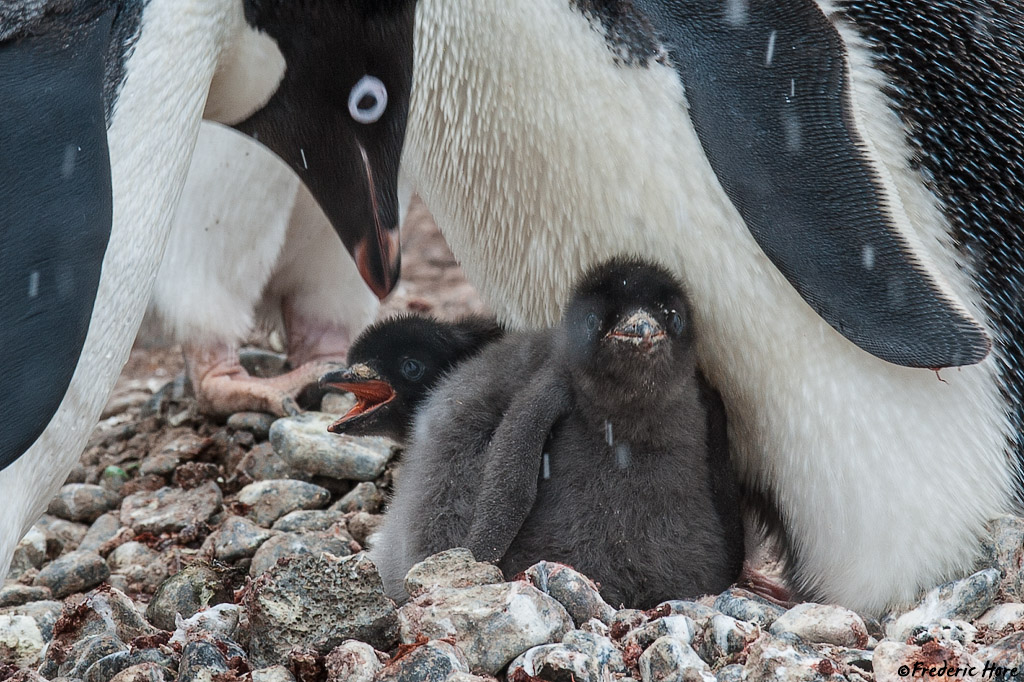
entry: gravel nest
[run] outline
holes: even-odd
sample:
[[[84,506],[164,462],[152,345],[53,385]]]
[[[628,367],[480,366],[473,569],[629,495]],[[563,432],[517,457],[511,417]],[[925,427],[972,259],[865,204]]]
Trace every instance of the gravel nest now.
[[[18,545],[10,573],[0,589],[0,680],[65,680],[133,682],[323,682],[467,682],[487,680],[570,682],[718,680],[896,680],[904,677],[1024,680],[1024,579],[1021,572],[1024,519],[1009,516],[994,520],[976,573],[928,592],[915,607],[875,620],[835,606],[804,603],[787,610],[738,588],[694,600],[667,601],[648,612],[605,604],[591,580],[567,566],[543,561],[518,576],[503,576],[495,566],[476,562],[466,549],[449,550],[414,566],[405,580],[412,599],[400,608],[384,595],[376,569],[362,550],[381,519],[382,508],[399,468],[397,446],[386,439],[338,437],[324,427],[351,404],[346,396],[330,395],[309,405],[318,410],[274,421],[268,414],[240,413],[219,424],[199,415],[183,383],[133,357],[136,376],[121,381],[77,466],[45,515]],[[420,260],[411,259],[413,278],[389,309],[435,310],[445,317],[481,308],[437,236],[417,231]],[[281,357],[254,350],[242,358],[252,370],[271,374],[281,369]]]

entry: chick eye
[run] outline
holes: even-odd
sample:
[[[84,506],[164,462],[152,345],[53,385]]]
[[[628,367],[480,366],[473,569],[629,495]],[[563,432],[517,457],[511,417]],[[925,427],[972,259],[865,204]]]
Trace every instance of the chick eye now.
[[[424,365],[420,361],[410,358],[406,358],[402,363],[400,370],[403,376],[410,381],[417,381],[423,376],[425,369]]]
[[[669,321],[670,328],[673,334],[678,336],[684,331],[684,324],[682,318],[678,312],[672,311]]]
[[[588,331],[593,332],[597,330],[599,325],[599,319],[596,313],[590,313],[586,319],[586,323]]]
[[[370,75],[365,75],[353,86],[348,99],[348,106],[350,114],[355,121],[364,124],[374,123],[380,119],[386,110],[388,100],[386,86],[377,78]]]

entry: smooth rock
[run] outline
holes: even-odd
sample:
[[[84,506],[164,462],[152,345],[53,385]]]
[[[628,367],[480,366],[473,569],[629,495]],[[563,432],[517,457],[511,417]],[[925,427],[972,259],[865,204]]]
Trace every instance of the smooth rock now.
[[[372,534],[375,533],[383,522],[384,516],[381,514],[371,514],[367,512],[357,512],[349,518],[347,523],[348,531],[357,542],[364,547],[368,546],[368,542]]]
[[[345,414],[355,406],[356,400],[352,394],[347,392],[341,393],[329,392],[325,393],[321,401],[320,411],[327,414],[339,416]]]
[[[276,479],[259,481],[248,485],[241,489],[237,496],[238,501],[250,507],[247,516],[261,526],[268,527],[275,521],[289,512],[299,509],[316,509],[325,506],[330,498],[330,493],[326,489],[307,482],[288,479]]]
[[[563,637],[562,644],[571,651],[575,651],[586,655],[597,663],[597,672],[601,674],[606,670],[612,674],[625,673],[626,669],[622,654],[609,637],[580,630],[572,630]]]
[[[228,417],[226,424],[231,429],[246,431],[253,434],[256,439],[261,441],[266,440],[269,436],[270,429],[276,418],[274,415],[258,412],[239,412]]]
[[[299,645],[312,647],[324,655],[349,638],[364,641],[382,650],[390,648],[397,638],[397,616],[393,602],[384,595],[380,577],[371,561],[363,554],[342,558],[324,554],[319,556],[302,556],[277,564],[254,581],[246,592],[244,605],[249,621],[251,658],[256,665],[268,665],[282,662],[291,648]]]
[[[947,675],[950,669],[975,667],[979,674],[985,665],[977,658],[970,655],[960,643],[931,641],[922,646],[911,645],[893,641],[885,640],[878,644],[874,650],[872,661],[873,672],[876,680],[925,679],[973,679],[967,675]],[[907,671],[913,676],[908,678]],[[945,667],[943,672],[938,672]]]
[[[710,669],[687,642],[671,637],[661,637],[653,642],[641,655],[638,662],[642,682],[714,682],[715,678]]]
[[[364,511],[375,514],[379,513],[384,501],[384,495],[373,482],[366,481],[358,484],[331,506],[331,510],[347,513],[358,511]]]
[[[989,665],[991,671],[987,678],[989,680],[994,680],[1019,682],[1024,676],[1024,632],[1015,632],[984,647],[977,649],[973,655],[975,659]],[[1011,672],[1014,668],[1018,669],[1015,674]],[[998,672],[999,667],[1003,670]]]
[[[261,545],[274,535],[246,518],[238,516],[228,516],[221,524],[219,528],[209,535],[205,541],[203,547],[211,552],[216,559],[230,563],[242,558],[253,556]]]
[[[250,576],[255,577],[275,566],[283,557],[316,556],[326,552],[337,557],[352,555],[350,544],[353,539],[344,531],[336,526],[333,530],[307,533],[282,533],[266,541],[255,554],[250,565],[249,572]]]
[[[137,651],[125,650],[114,653],[104,657],[95,662],[86,670],[83,682],[108,682],[124,671],[134,667],[147,666],[144,670],[136,671],[143,674],[145,679],[155,674],[161,679],[169,679],[172,673],[171,669],[177,667],[173,659],[157,649],[142,649]],[[155,666],[163,670],[152,670],[149,666]]]
[[[719,669],[715,675],[716,682],[745,682],[745,677],[744,666],[739,664],[729,664]]]
[[[230,639],[235,633],[241,616],[241,608],[233,603],[221,603],[198,612],[188,618],[178,617],[176,627],[168,643],[172,645],[176,643],[183,645],[191,641],[212,635],[217,639]]]
[[[233,591],[225,578],[217,571],[206,564],[197,563],[189,566],[165,580],[157,590],[146,611],[146,617],[149,622],[163,630],[172,631],[176,629],[176,614],[187,619],[202,609],[221,603],[234,603]]]
[[[433,588],[440,587],[452,587],[457,588],[505,582],[500,569],[492,564],[477,562],[469,549],[461,548],[454,548],[433,555],[413,565],[405,577],[405,589],[411,596],[415,597]]]
[[[685,615],[691,618],[699,629],[704,629],[711,618],[720,613],[717,610],[694,601],[684,600],[671,600],[662,603],[653,610],[657,612],[666,612],[672,615]]]
[[[527,676],[547,680],[571,680],[575,682],[598,682],[602,679],[592,671],[597,667],[595,662],[583,653],[569,650],[561,644],[547,644],[534,647],[516,657],[509,665],[507,677],[514,680]]]
[[[667,637],[684,642],[689,645],[693,643],[696,632],[696,625],[688,616],[678,615],[671,615],[652,620],[639,627],[632,630],[628,633],[623,641],[624,647],[634,643],[642,649],[646,649],[657,639]]]
[[[215,643],[201,640],[189,643],[183,648],[178,670],[178,682],[212,682],[218,674],[227,672],[229,668],[226,658]]]
[[[125,594],[115,589],[105,587],[101,587],[82,598],[67,602],[64,609],[54,642],[53,648],[66,648],[84,637],[95,635],[105,636],[110,635],[122,642],[130,642],[139,637],[156,634],[157,630],[152,627],[144,620],[134,602]]]
[[[39,628],[44,640],[48,642],[52,639],[54,626],[62,614],[64,605],[60,602],[51,600],[42,600],[24,604],[19,606],[9,607],[0,610],[0,615],[8,615],[12,616],[23,615],[33,618]]]
[[[851,648],[863,648],[867,645],[869,637],[865,624],[858,614],[838,606],[809,603],[803,603],[795,606],[776,619],[768,629],[772,634],[777,636],[787,633],[792,633],[811,643],[826,643]]]
[[[141,462],[139,468],[139,474],[143,476],[153,475],[166,477],[174,474],[174,473],[182,461],[180,457],[172,454],[165,453],[163,454],[155,454],[145,457]]]
[[[885,630],[887,638],[900,642],[905,641],[915,627],[932,623],[945,618],[949,619],[971,621],[986,611],[992,603],[997,593],[1000,581],[1000,572],[995,569],[986,569],[963,579],[947,583],[929,591],[914,609],[885,624]]]
[[[978,631],[976,627],[965,621],[945,619],[941,619],[937,622],[916,626],[908,634],[907,643],[922,645],[929,641],[935,640],[942,641],[954,641],[963,644],[973,643]]]
[[[107,563],[112,572],[125,576],[129,583],[137,587],[139,591],[152,592],[167,578],[168,572],[165,558],[158,552],[141,543],[134,541],[129,541],[115,548],[107,557]]]
[[[120,500],[117,495],[102,486],[80,483],[74,483],[63,486],[58,493],[49,503],[47,512],[57,517],[71,521],[83,522],[92,522],[103,514],[117,506]]]
[[[263,442],[254,446],[245,454],[236,467],[237,472],[255,481],[283,479],[308,480],[311,476],[305,473],[297,471],[275,452],[269,442]]]
[[[601,596],[595,583],[587,577],[568,566],[554,562],[542,561],[525,570],[526,578],[537,588],[553,597],[563,605],[576,624],[581,624],[592,618],[596,618],[607,624],[611,623],[616,610],[605,602]]]
[[[610,637],[611,632],[610,627],[603,622],[595,618],[592,618],[579,626],[580,630],[605,637]]]
[[[169,669],[159,664],[158,663],[143,663],[126,668],[109,680],[109,682],[171,682],[173,675]]]
[[[641,627],[651,620],[647,612],[635,609],[629,609],[627,608],[618,610],[613,617],[610,626],[610,636],[615,640],[621,639],[631,631]]]
[[[298,510],[290,512],[274,522],[271,529],[286,532],[297,532],[320,531],[326,530],[337,524],[345,524],[346,519],[344,513],[328,510]]]
[[[219,487],[211,480],[200,486],[189,490],[178,488],[165,487],[155,491],[141,491],[128,496],[123,500],[121,508],[121,523],[129,526],[138,533],[149,532],[156,534],[167,532],[177,532],[191,524],[208,521],[222,507],[222,494]]]
[[[375,674],[381,670],[384,666],[373,647],[368,644],[354,640],[347,640],[332,650],[326,657],[325,663],[328,682],[373,682]]]
[[[28,570],[41,567],[47,559],[47,535],[41,530],[33,526],[17,544],[14,551],[8,576],[12,579],[17,579]]]
[[[103,582],[111,574],[104,559],[92,551],[75,551],[64,555],[44,567],[35,578],[34,584],[48,587],[55,598],[60,599],[76,592],[85,591]]]
[[[47,554],[51,556],[62,553],[73,551],[78,548],[88,529],[87,525],[58,518],[49,514],[45,514],[32,526],[44,534],[47,540]]]
[[[382,474],[387,463],[397,451],[395,444],[388,439],[377,437],[354,437],[329,433],[326,428],[336,420],[336,416],[315,412],[308,412],[295,416],[276,420],[270,430],[270,441],[275,451],[292,466],[310,474],[346,480],[371,481]]]
[[[91,525],[79,545],[78,549],[82,550],[99,551],[103,545],[116,536],[121,527],[119,511],[112,511],[99,516]]]
[[[459,649],[447,642],[434,640],[417,647],[399,658],[393,660],[377,673],[376,682],[445,682],[453,672],[469,672],[466,658]]]
[[[256,669],[251,671],[252,682],[295,682],[295,676],[284,666],[278,665]]]
[[[562,605],[548,595],[525,583],[514,582],[461,588],[437,588],[421,595],[398,610],[402,642],[413,643],[421,636],[430,639],[454,638],[457,646],[466,656],[471,671],[482,671],[494,674],[521,653],[535,646],[558,642],[573,626],[571,618]]]
[[[703,634],[699,651],[702,658],[709,664],[713,664],[722,659],[740,653],[761,634],[761,629],[754,624],[744,621],[740,621],[723,614],[715,614],[707,622],[703,629]]]
[[[84,680],[86,671],[95,663],[106,656],[122,651],[127,651],[127,646],[118,638],[108,634],[100,634],[85,637],[74,642],[71,646],[64,661],[57,666],[55,674],[65,677]],[[50,663],[56,663],[49,658],[39,670],[43,675],[49,677],[48,671],[53,669]]]
[[[779,617],[785,613],[784,609],[751,593],[735,588],[730,588],[724,592],[715,600],[714,608],[723,613],[736,619],[754,623],[764,628],[768,627]]]
[[[495,677],[488,675],[478,675],[470,673],[456,671],[452,673],[446,678],[445,682],[497,682]]]
[[[1024,625],[1024,603],[1013,602],[994,605],[973,623],[978,627],[983,627],[998,631],[1002,630],[1013,625]]]
[[[30,602],[48,599],[52,597],[52,592],[46,586],[34,586],[24,585],[17,583],[9,583],[0,588],[0,607],[19,606]]]
[[[266,349],[253,347],[245,347],[239,350],[239,362],[250,376],[261,378],[271,378],[284,373],[287,368],[287,356],[281,353],[277,353]]]
[[[45,644],[41,631],[33,618],[23,615],[0,615],[0,661],[7,661],[17,665],[26,666],[35,665]]]

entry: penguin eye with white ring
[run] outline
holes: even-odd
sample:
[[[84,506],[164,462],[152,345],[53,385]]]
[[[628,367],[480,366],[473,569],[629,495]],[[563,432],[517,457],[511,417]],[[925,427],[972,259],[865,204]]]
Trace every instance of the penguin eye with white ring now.
[[[386,109],[388,98],[386,88],[381,80],[371,75],[365,75],[353,86],[348,99],[348,106],[350,114],[355,121],[364,124],[374,123],[382,117]]]
[[[425,371],[424,365],[419,361],[412,358],[406,358],[402,363],[400,370],[402,375],[409,381],[417,381],[422,378]]]
[[[683,332],[684,324],[681,316],[676,311],[672,311],[669,320],[669,325],[673,334],[677,336]]]
[[[599,319],[597,314],[592,312],[587,316],[586,321],[587,328],[589,332],[594,332],[598,329],[599,323]]]

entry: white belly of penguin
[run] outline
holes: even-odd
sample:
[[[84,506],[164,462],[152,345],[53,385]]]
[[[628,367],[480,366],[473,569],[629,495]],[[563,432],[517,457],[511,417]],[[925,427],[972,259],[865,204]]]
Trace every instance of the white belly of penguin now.
[[[139,39],[126,66],[126,78],[117,102],[108,134],[114,204],[112,228],[88,335],[67,393],[45,431],[22,457],[0,472],[0,497],[4,502],[6,523],[0,523],[0,576],[5,575],[12,548],[63,483],[63,476],[77,459],[126,360],[143,314],[168,233],[168,226],[182,186],[198,128],[208,88],[214,70],[230,4],[225,0],[151,0],[143,17]]]
[[[653,62],[648,68],[616,66],[603,38],[566,0],[477,1],[419,0],[416,69],[404,163],[464,269],[496,312],[515,327],[553,323],[575,275],[587,266],[617,253],[637,253],[665,263],[682,275],[694,303],[701,364],[726,399],[734,453],[745,480],[770,488],[801,561],[801,577],[821,598],[873,613],[971,565],[985,521],[1009,507],[1014,467],[1005,452],[1008,423],[992,356],[980,365],[934,372],[892,366],[858,349],[819,318],[763,254],[715,178],[688,117],[676,70]],[[969,277],[957,269],[935,202],[903,168],[902,132],[894,115],[879,104],[863,55],[854,55],[854,95],[862,123],[875,140],[893,140],[892,148],[873,150],[890,168],[890,190],[897,194],[918,243],[964,305],[984,323]]]

